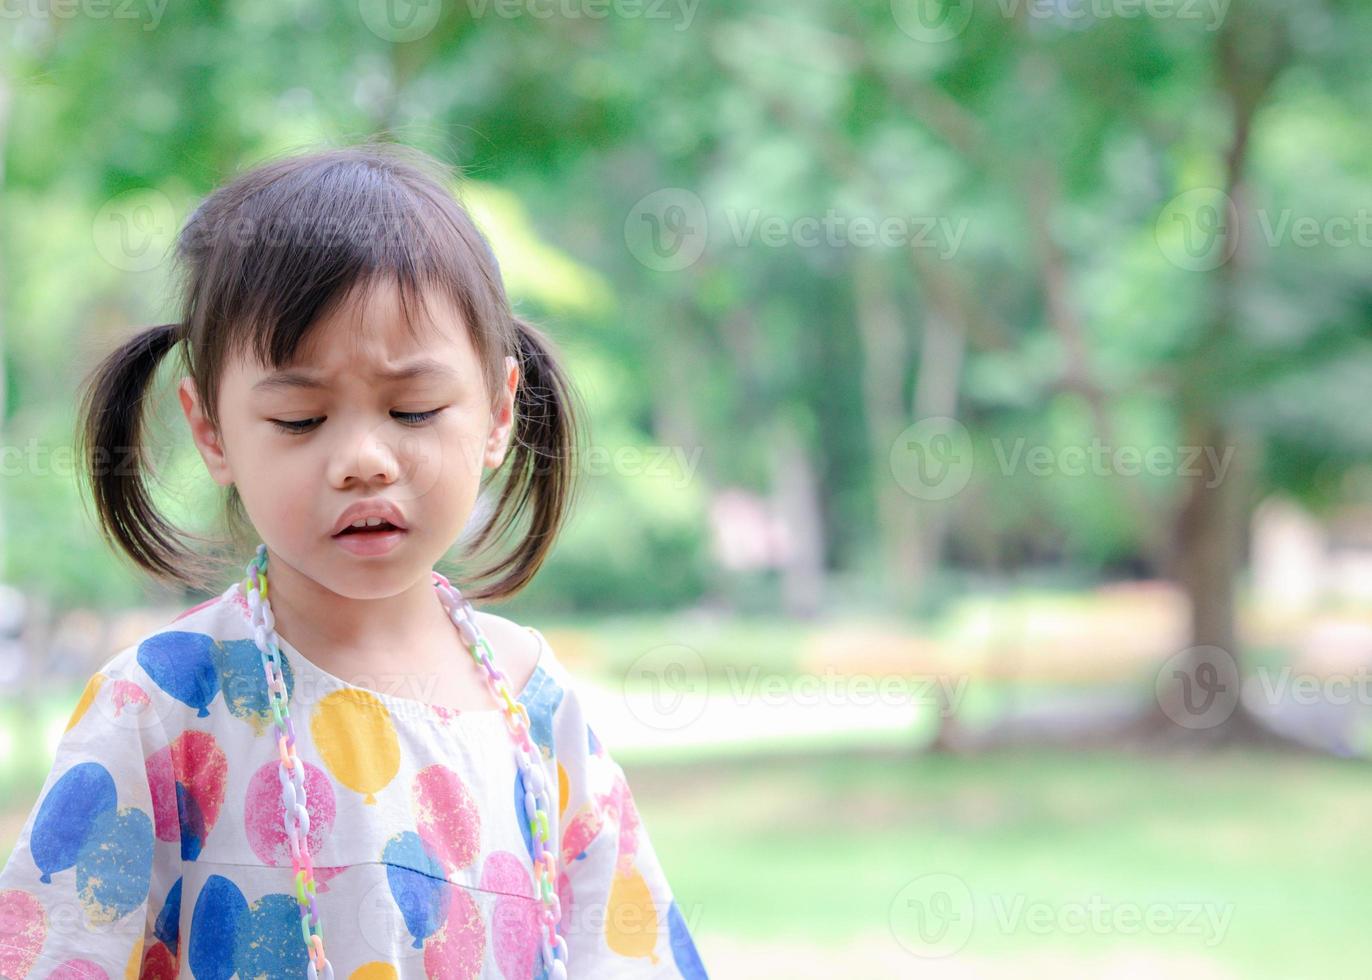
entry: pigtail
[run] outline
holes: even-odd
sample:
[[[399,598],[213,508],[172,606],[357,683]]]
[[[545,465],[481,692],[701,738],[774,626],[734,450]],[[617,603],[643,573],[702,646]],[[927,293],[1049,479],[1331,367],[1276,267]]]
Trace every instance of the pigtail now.
[[[87,379],[78,417],[77,450],[82,463],[79,473],[87,482],[96,506],[98,523],[104,538],[129,555],[140,568],[165,579],[183,581],[187,557],[177,543],[175,530],[154,508],[146,482],[143,440],[145,395],[163,358],[182,338],[182,325],[173,323],[146,329],[105,357]]]
[[[514,316],[521,378],[515,395],[515,412],[508,474],[493,513],[472,544],[473,552],[509,531],[520,514],[528,512],[528,526],[517,547],[499,561],[471,577],[477,580],[500,576],[494,583],[464,591],[473,599],[505,598],[521,590],[533,577],[549,553],[571,507],[578,488],[576,459],[581,438],[577,432],[584,410],[562,366],[553,343],[544,332],[523,319]]]

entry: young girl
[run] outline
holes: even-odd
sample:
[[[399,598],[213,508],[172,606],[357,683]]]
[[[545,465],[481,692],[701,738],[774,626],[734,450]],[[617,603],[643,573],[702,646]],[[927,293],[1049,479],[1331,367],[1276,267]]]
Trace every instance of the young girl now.
[[[453,174],[418,151],[371,143],[273,161],[240,177],[207,198],[182,231],[176,254],[186,272],[181,321],[140,332],[94,370],[82,407],[82,453],[103,532],[149,574],[199,587],[214,580],[214,555],[193,551],[154,506],[144,475],[123,462],[141,456],[145,397],[163,357],[174,350],[185,358],[178,399],[209,475],[226,490],[234,583],[116,655],[91,677],[59,743],[53,768],[0,876],[0,978],[517,978],[702,977],[706,975],[620,769],[590,726],[572,678],[538,631],[474,609],[468,600],[505,598],[525,586],[546,556],[570,503],[576,438],[571,389],[545,335],[512,314],[490,246],[447,190]],[[465,558],[502,539],[522,516],[529,525],[509,551],[463,580],[495,580],[461,590],[433,567],[462,538]],[[497,501],[465,537],[487,470],[509,470]]]

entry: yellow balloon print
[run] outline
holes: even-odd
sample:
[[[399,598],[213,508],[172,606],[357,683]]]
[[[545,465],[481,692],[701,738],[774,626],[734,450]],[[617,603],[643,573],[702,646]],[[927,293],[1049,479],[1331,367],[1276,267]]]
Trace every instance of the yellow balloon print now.
[[[359,967],[349,975],[349,980],[397,980],[398,975],[394,967],[389,964],[378,961],[372,961]]]
[[[106,679],[106,675],[98,672],[90,677],[71,715],[64,731],[70,731],[81,719],[94,701],[100,687]]]
[[[614,873],[606,910],[606,942],[610,949],[626,957],[649,957],[655,965],[659,959],[653,953],[658,931],[657,913],[646,882],[636,867],[627,874]]]
[[[564,816],[567,807],[569,795],[569,780],[567,772],[559,761],[557,764],[559,787],[559,814]]]
[[[135,943],[125,967],[124,974],[125,980],[138,980],[141,969],[143,945],[143,939],[139,938]]]
[[[376,802],[373,794],[388,785],[398,771],[400,763],[399,743],[388,708],[374,695],[359,688],[344,688],[329,693],[315,704],[310,725],[315,746],[329,771],[340,783],[364,795],[364,802],[371,805]]]

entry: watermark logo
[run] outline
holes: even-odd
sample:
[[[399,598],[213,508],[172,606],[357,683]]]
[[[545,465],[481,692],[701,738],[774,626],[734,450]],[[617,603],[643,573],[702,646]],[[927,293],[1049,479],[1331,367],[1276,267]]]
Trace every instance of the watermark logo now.
[[[681,188],[664,188],[644,196],[632,207],[624,225],[625,242],[632,256],[647,268],[664,272],[679,271],[695,264],[704,252],[708,240],[709,224],[704,203],[694,192]]]
[[[1168,658],[1159,669],[1155,679],[1155,693],[1159,707],[1170,720],[1183,728],[1198,730],[1213,728],[1228,720],[1238,706],[1242,695],[1238,665],[1231,653],[1217,646],[1201,645],[1186,649]]]
[[[1105,20],[1146,18],[1199,24],[1207,33],[1218,30],[1227,15],[1230,0],[891,0],[892,16],[900,30],[914,40],[926,43],[945,43],[963,35],[973,17],[974,7],[1007,21],[1024,19],[1033,24],[1068,29],[1081,29]]]
[[[1023,473],[1036,478],[1063,477],[1179,477],[1204,480],[1207,487],[1216,487],[1227,477],[1236,446],[1111,445],[1096,437],[1084,444],[1050,445],[1030,442],[1023,436],[1010,441],[995,436],[989,440],[991,471],[1005,479]],[[890,445],[889,462],[894,479],[905,492],[918,499],[934,501],[951,498],[966,488],[978,465],[968,429],[953,418],[931,416],[905,428]]]
[[[387,476],[390,486],[386,493],[387,498],[396,501],[410,501],[422,498],[437,486],[444,485],[445,457],[443,441],[434,430],[424,431],[420,428],[406,429],[407,423],[398,418],[376,424],[358,444],[353,457],[352,472],[364,480],[371,480],[383,472]],[[472,457],[466,468],[472,472],[479,471],[480,457]]]
[[[77,19],[98,21],[111,20],[143,22],[142,31],[149,32],[157,29],[164,15],[169,0],[0,0],[0,20],[72,20]]]
[[[915,676],[840,671],[830,665],[820,672],[807,672],[791,675],[765,672],[756,664],[743,671],[731,663],[724,669],[730,700],[741,705],[817,707],[822,706],[894,707],[913,705],[935,708],[942,716],[956,715],[966,695],[970,680],[967,675]]]
[[[973,0],[891,0],[892,15],[899,29],[914,40],[929,43],[941,43],[952,40],[964,32],[971,20],[974,12]]]
[[[918,499],[932,501],[949,499],[962,491],[971,479],[974,467],[974,457],[971,437],[966,427],[953,418],[936,416],[923,419],[905,428],[892,443],[889,455],[890,468],[896,482],[905,492]]]
[[[971,223],[967,217],[955,219],[945,215],[845,214],[832,207],[819,214],[782,215],[765,213],[762,208],[724,208],[714,224],[703,200],[694,192],[681,188],[664,188],[643,196],[631,209],[624,226],[625,242],[634,258],[644,266],[659,271],[678,271],[696,264],[711,241],[741,249],[754,247],[811,249],[869,248],[934,250],[940,260],[950,259],[959,251]]]
[[[963,948],[971,937],[975,924],[975,909],[972,892],[964,880],[955,875],[946,873],[929,873],[916,878],[901,889],[890,904],[889,919],[892,934],[899,945],[912,955],[922,958],[940,958],[950,956]]]
[[[1164,257],[1173,265],[1186,271],[1210,271],[1228,262],[1237,247],[1238,214],[1233,199],[1219,188],[1201,187],[1186,191],[1174,197],[1162,208],[1155,222],[1155,240]]]
[[[381,876],[362,896],[357,905],[357,927],[368,947],[391,962],[407,962],[423,955],[423,945],[417,943],[391,891],[391,883],[388,876]],[[449,885],[454,888],[461,886]]]
[[[699,0],[466,0],[469,15],[474,19],[491,15],[504,19],[527,18],[543,21],[554,19],[569,20],[603,20],[607,19],[656,21],[672,23],[675,31],[684,31],[690,28],[699,5]]]
[[[1257,222],[1266,245],[1274,248],[1287,243],[1297,248],[1306,249],[1324,246],[1339,249],[1352,247],[1367,248],[1372,247],[1372,212],[1364,208],[1349,215],[1336,215],[1317,218],[1312,215],[1298,215],[1289,207],[1273,213],[1267,209],[1257,210]]]
[[[705,709],[708,698],[708,680],[704,659],[698,651],[684,644],[665,644],[654,647],[637,658],[625,673],[623,680],[623,693],[630,712],[642,724],[661,730],[680,730],[697,721]]]
[[[866,215],[847,216],[830,207],[823,215],[807,215],[791,218],[775,215],[765,215],[755,207],[743,213],[732,208],[725,212],[732,245],[741,248],[759,244],[765,247],[830,248],[922,248],[935,250],[940,259],[947,260],[955,256],[964,239],[970,222],[966,217],[954,220],[946,216],[911,216],[889,215],[879,218]]]
[[[426,37],[438,23],[442,12],[443,0],[358,0],[359,13],[366,27],[380,39],[395,43],[412,42]]]
[[[154,269],[165,260],[177,234],[176,211],[167,195],[155,189],[144,188],[124,192],[105,202],[96,214],[92,229],[93,240],[97,253],[114,268],[127,272],[145,272]]]
[[[910,954],[925,959],[948,957],[964,949],[979,925],[1002,935],[1025,933],[1037,936],[1094,936],[1173,935],[1193,938],[1210,948],[1222,943],[1233,920],[1234,904],[1183,900],[1115,901],[1097,893],[1078,900],[1049,900],[1018,892],[992,892],[977,896],[963,879],[953,874],[937,872],[919,876],[900,889],[889,905],[890,928],[897,943]]]

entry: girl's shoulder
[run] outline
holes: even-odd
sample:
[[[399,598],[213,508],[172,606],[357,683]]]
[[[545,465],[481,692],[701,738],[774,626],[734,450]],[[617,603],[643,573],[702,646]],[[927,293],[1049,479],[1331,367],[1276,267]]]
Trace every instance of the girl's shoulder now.
[[[575,695],[578,684],[575,675],[557,649],[539,629],[493,614],[477,610],[476,614],[479,625],[491,646],[496,664],[506,675],[511,691],[520,692],[519,699],[529,705],[541,703],[554,708],[561,702],[565,693]]]
[[[523,691],[539,667],[546,667],[546,661],[552,657],[545,640],[537,630],[517,623],[505,617],[481,610],[475,610],[475,618],[479,628],[491,647],[496,666],[506,675],[511,691]]]

